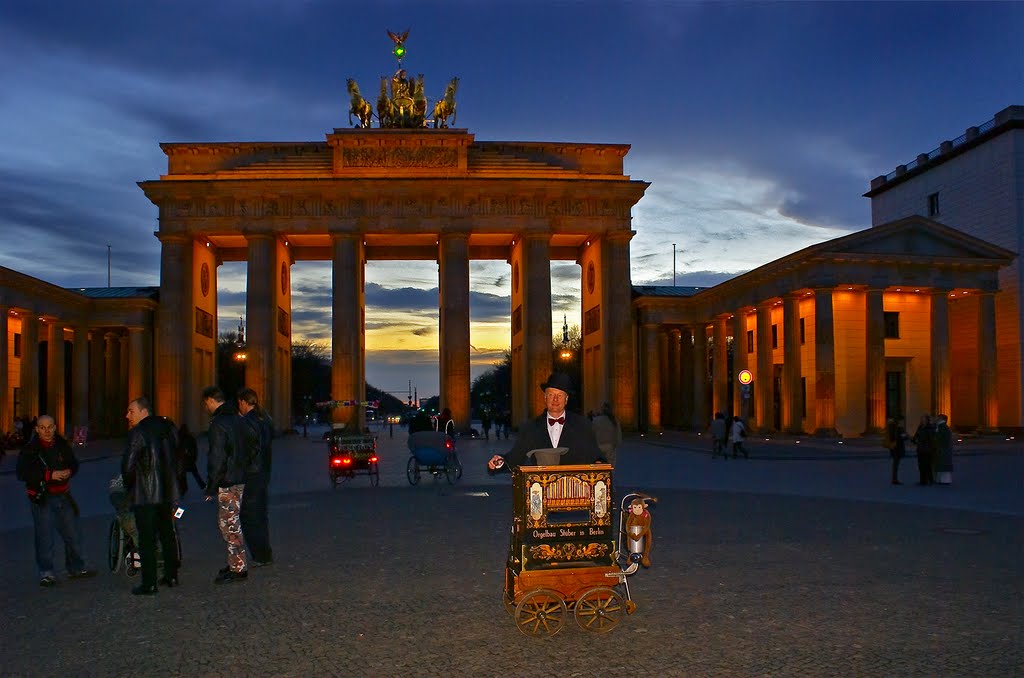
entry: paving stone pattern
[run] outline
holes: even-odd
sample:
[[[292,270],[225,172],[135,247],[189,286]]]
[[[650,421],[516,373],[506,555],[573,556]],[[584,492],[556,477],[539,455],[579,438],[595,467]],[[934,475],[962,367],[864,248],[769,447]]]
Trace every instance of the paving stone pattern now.
[[[773,459],[738,461],[731,472],[741,489],[682,487],[678,477],[728,479],[723,460],[712,462],[695,439],[628,440],[619,476],[655,492],[653,567],[629,579],[637,610],[608,635],[584,632],[569,619],[559,635],[540,639],[521,635],[500,601],[512,501],[507,476],[487,477],[480,464],[494,446],[478,440],[460,444],[467,475],[455,487],[427,476],[414,488],[404,479],[404,438],[382,441],[382,487],[372,488],[364,477],[330,490],[322,446],[299,439],[279,442],[270,515],[276,563],[252,571],[247,582],[216,587],[211,581],[225,560],[212,505],[192,500],[180,525],[185,552],[180,587],[149,598],[129,595],[138,580],[105,571],[103,560],[109,514],[87,512],[83,522],[90,561],[102,569],[96,578],[71,582],[63,574],[53,590],[37,587],[29,527],[0,528],[0,674],[22,676],[227,675],[442,676],[592,676],[600,674],[667,676],[1011,676],[1024,674],[1024,517],[1018,512],[843,498],[749,491],[742,485],[785,465],[795,486],[841,467],[860,484],[859,459],[821,463]],[[977,458],[977,466],[1008,463],[1004,448]],[[887,481],[886,460],[877,458],[865,476]],[[881,491],[936,492],[955,488],[882,487]],[[7,481],[0,485],[4,502],[20,501]],[[294,491],[303,472],[314,489]],[[90,466],[116,463],[99,457]]]

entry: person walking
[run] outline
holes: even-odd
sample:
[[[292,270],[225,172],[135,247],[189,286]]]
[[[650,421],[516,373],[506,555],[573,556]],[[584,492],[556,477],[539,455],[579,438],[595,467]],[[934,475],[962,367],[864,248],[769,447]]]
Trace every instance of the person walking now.
[[[712,439],[712,459],[720,453],[726,460],[728,457],[726,445],[728,436],[728,426],[726,420],[725,414],[721,412],[716,412],[712,421],[709,427],[709,434]]]
[[[903,417],[897,416],[888,421],[886,433],[886,446],[889,450],[891,459],[891,469],[892,473],[891,484],[896,485],[901,485],[902,483],[899,479],[899,469],[900,463],[905,454],[905,444],[908,437],[905,430]]]
[[[947,415],[939,414],[936,419],[935,439],[936,457],[935,471],[937,484],[948,485],[952,484],[953,464],[952,433],[948,425]]]
[[[744,444],[744,440],[747,435],[745,425],[739,416],[733,416],[729,436],[729,442],[731,442],[732,452],[733,459],[738,458],[739,453],[743,454],[744,458],[749,459],[749,454]]]
[[[65,562],[70,580],[95,576],[95,570],[87,568],[84,560],[78,508],[70,492],[70,480],[78,471],[79,463],[66,439],[56,433],[55,419],[48,414],[37,417],[34,434],[21,450],[17,463],[16,477],[25,483],[33,520],[36,563],[40,579],[39,586],[50,587],[57,585],[53,555],[53,533],[55,529],[64,542]]]
[[[485,440],[489,440],[489,436],[492,424],[491,416],[489,410],[483,409],[481,416],[481,426],[484,434]]]
[[[928,414],[924,414],[921,419],[912,440],[916,447],[916,452],[919,475],[918,485],[930,485],[934,482],[932,466],[932,461],[935,451],[935,429]]]
[[[273,421],[259,403],[258,397],[254,389],[246,388],[238,393],[238,409],[244,420],[257,434],[259,449],[246,475],[244,496],[241,505],[240,517],[243,534],[251,554],[253,567],[261,567],[271,565],[273,560],[269,536],[268,515],[269,484],[272,456]]]
[[[250,465],[249,455],[257,451],[258,439],[251,427],[245,424],[235,409],[225,402],[223,391],[218,386],[210,386],[203,390],[201,397],[204,406],[212,416],[208,430],[209,445],[206,502],[216,499],[218,506],[218,526],[227,549],[227,565],[219,571],[214,580],[215,585],[243,581],[248,577],[246,553],[240,518],[241,503],[244,495],[246,474]]]
[[[121,472],[130,505],[134,513],[138,534],[137,546],[141,563],[142,583],[131,590],[133,595],[153,595],[158,593],[156,539],[159,538],[163,560],[163,574],[158,583],[170,588],[178,585],[178,556],[173,513],[176,504],[183,496],[187,488],[184,464],[179,464],[177,432],[173,423],[162,417],[154,416],[148,397],[139,397],[129,403],[126,415],[129,425],[127,444],[121,463]]]

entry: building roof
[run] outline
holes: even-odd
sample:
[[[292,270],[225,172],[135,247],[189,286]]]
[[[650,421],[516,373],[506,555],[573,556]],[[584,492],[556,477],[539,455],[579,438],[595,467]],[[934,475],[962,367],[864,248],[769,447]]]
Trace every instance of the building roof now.
[[[154,286],[136,287],[132,287],[100,287],[78,288],[67,288],[69,291],[76,292],[89,298],[98,299],[112,299],[145,298],[158,300],[160,286]]]
[[[689,287],[675,286],[653,285],[632,285],[632,294],[634,298],[639,297],[689,297],[699,293],[710,288],[704,287]]]

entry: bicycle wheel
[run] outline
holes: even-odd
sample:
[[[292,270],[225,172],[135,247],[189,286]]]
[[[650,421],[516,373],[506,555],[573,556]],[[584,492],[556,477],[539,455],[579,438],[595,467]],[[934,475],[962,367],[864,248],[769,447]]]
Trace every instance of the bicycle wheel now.
[[[120,568],[124,552],[124,535],[117,517],[115,516],[111,521],[108,533],[108,567],[112,573],[116,573]]]

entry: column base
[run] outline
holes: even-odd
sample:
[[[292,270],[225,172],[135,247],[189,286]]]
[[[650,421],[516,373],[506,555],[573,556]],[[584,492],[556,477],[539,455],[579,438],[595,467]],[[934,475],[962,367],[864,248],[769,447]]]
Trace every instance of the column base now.
[[[842,438],[842,436],[836,429],[832,428],[820,428],[815,430],[814,437],[823,438]]]

